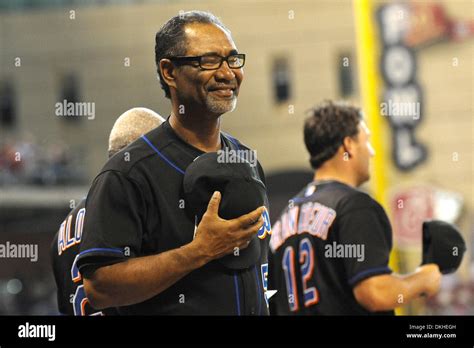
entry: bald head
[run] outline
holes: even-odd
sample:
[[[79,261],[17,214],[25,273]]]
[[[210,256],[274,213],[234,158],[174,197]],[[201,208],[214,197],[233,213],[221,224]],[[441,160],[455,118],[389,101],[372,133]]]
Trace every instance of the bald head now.
[[[147,133],[158,126],[165,121],[159,114],[147,108],[137,107],[129,110],[122,114],[116,121],[111,131],[109,138],[109,145],[108,152],[109,158],[130,144],[142,135]]]

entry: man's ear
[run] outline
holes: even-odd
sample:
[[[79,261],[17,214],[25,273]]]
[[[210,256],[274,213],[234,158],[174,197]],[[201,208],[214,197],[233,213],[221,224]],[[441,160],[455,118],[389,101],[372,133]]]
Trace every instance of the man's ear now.
[[[159,65],[162,77],[165,82],[169,87],[173,87],[176,88],[175,77],[175,67],[169,59],[163,58],[165,59],[161,59]]]
[[[342,147],[343,147],[344,154],[345,158],[350,158],[353,156],[353,152],[355,144],[355,139],[349,136],[346,136],[343,141]]]

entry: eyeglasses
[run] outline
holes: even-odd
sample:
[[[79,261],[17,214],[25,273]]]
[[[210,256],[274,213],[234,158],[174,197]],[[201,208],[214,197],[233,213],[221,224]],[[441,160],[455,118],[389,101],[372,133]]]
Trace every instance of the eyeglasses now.
[[[224,57],[217,55],[188,56],[178,57],[167,57],[172,61],[177,62],[181,64],[188,62],[198,62],[200,68],[204,70],[215,70],[219,69],[224,61],[226,61],[230,69],[238,69],[243,67],[245,63],[245,54],[231,54],[230,56]]]

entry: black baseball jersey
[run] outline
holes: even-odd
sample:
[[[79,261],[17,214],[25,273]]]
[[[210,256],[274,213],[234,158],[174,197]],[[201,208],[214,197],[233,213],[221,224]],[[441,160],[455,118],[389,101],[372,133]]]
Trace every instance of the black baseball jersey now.
[[[124,261],[130,258],[157,254],[180,247],[193,241],[196,226],[194,219],[186,213],[183,188],[184,173],[188,165],[203,152],[182,140],[167,122],[143,136],[110,159],[93,182],[86,201],[86,214],[80,255],[78,261],[79,270],[89,271],[102,265]],[[262,251],[258,263],[248,269],[236,271],[228,270],[218,262],[214,261],[190,273],[156,296],[142,303],[118,308],[119,314],[202,315],[268,315],[266,294],[268,246],[271,229],[267,211],[263,214],[266,222],[258,233]],[[221,133],[223,147],[231,149],[248,149],[228,135]],[[265,183],[263,171],[258,163],[258,177]]]
[[[114,309],[107,309],[100,311],[95,310],[90,306],[83,287],[82,277],[77,267],[77,258],[79,251],[82,235],[85,212],[85,199],[83,199],[67,216],[60,226],[59,230],[54,236],[51,248],[51,257],[54,276],[57,288],[57,299],[59,312],[64,315],[113,315],[117,313]]]
[[[274,224],[270,243],[269,268],[269,290],[279,290],[270,300],[270,309],[272,314],[285,315],[366,315],[372,314],[360,305],[353,294],[353,287],[366,278],[378,275],[391,273],[388,263],[392,244],[392,235],[390,223],[382,207],[367,194],[337,181],[311,182],[292,200]],[[391,311],[376,314],[395,314]]]

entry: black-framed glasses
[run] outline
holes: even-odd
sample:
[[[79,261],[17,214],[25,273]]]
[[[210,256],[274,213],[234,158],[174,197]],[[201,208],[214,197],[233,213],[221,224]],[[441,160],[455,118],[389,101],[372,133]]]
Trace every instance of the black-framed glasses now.
[[[238,69],[243,67],[245,63],[245,54],[238,53],[240,54],[232,54],[226,57],[223,57],[219,55],[186,56],[168,57],[172,61],[182,64],[188,62],[198,62],[200,68],[204,70],[215,70],[219,69],[224,61],[226,61],[230,69]]]

